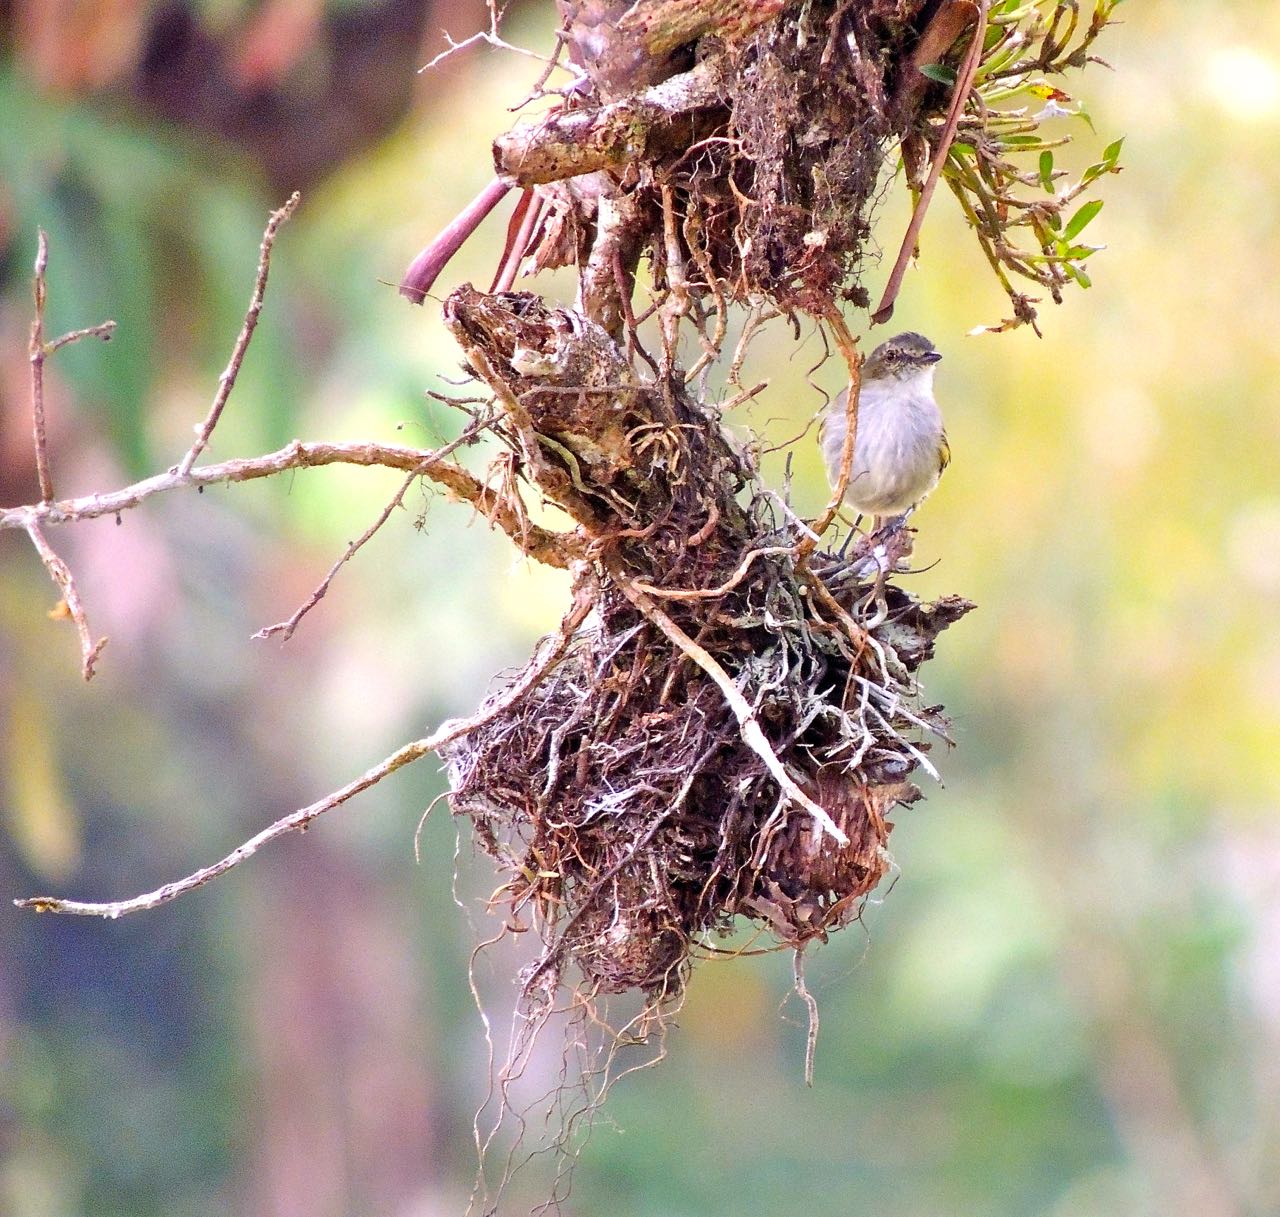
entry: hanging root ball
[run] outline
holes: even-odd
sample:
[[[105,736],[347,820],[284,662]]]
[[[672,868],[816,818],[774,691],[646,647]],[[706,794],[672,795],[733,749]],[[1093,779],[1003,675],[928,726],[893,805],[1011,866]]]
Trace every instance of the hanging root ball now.
[[[478,842],[505,874],[494,900],[515,926],[532,925],[544,951],[524,982],[531,1003],[551,994],[573,964],[590,991],[641,990],[657,999],[679,996],[691,951],[703,937],[727,932],[738,915],[759,922],[783,944],[799,946],[846,923],[885,872],[891,808],[917,796],[909,778],[947,727],[936,708],[923,706],[914,673],[932,653],[937,634],[972,606],[956,597],[925,605],[883,579],[905,563],[912,535],[902,527],[863,540],[849,559],[801,554],[799,536],[711,406],[693,398],[680,377],[662,386],[640,381],[600,326],[521,292],[488,296],[464,286],[448,298],[444,317],[473,365],[507,407],[492,428],[537,488],[578,520],[577,628],[549,671],[540,657],[488,703],[493,716],[445,749],[455,812],[472,818]]]
[[[787,312],[827,317],[840,300],[867,303],[858,276],[886,150],[915,123],[918,98],[904,104],[901,93],[926,7],[921,0],[811,0],[803,5],[743,6],[653,1],[652,7],[700,12],[710,29],[696,44],[696,66],[646,90],[648,76],[630,80],[635,93],[619,98],[617,74],[594,70],[595,93],[573,98],[538,122],[522,124],[495,142],[495,168],[522,185],[537,187],[548,212],[531,250],[535,267],[595,263],[588,276],[616,277],[616,258],[630,275],[643,251],[653,258],[655,283],[746,301],[765,297]],[[601,56],[613,66],[632,65],[638,28],[625,23],[601,38]],[[667,73],[685,60],[664,61]]]
[[[472,818],[478,841],[506,873],[496,898],[516,921],[529,920],[544,942],[542,959],[525,975],[526,995],[556,986],[572,962],[593,992],[638,989],[658,999],[679,996],[692,949],[703,936],[726,933],[739,914],[764,926],[782,944],[798,947],[847,923],[886,872],[891,809],[919,797],[908,775],[925,760],[928,735],[942,736],[946,724],[935,708],[921,707],[912,674],[932,652],[936,634],[972,607],[958,598],[925,605],[890,587],[887,620],[875,627],[861,653],[840,644],[809,609],[790,562],[761,560],[763,569],[725,620],[705,623],[757,713],[782,762],[849,838],[844,846],[820,829],[808,811],[785,798],[758,755],[743,742],[741,730],[720,689],[616,592],[602,591],[596,623],[578,633],[564,659],[527,698],[451,746],[447,755],[454,811]],[[861,584],[839,594],[852,611],[869,589]],[[849,569],[832,562],[830,578]]]

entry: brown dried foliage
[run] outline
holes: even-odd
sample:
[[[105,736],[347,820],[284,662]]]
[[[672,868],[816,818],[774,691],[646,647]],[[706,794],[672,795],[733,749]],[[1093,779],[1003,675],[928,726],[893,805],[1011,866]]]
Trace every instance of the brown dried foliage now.
[[[886,86],[911,33],[897,5],[838,5],[814,4],[761,31],[730,57],[735,69],[729,83],[731,150],[728,167],[737,201],[733,246],[715,250],[726,279],[739,282],[741,295],[764,293],[782,307],[822,316],[842,294],[861,305],[867,299],[855,279],[869,230],[868,215],[892,126]],[[740,277],[733,274],[734,262],[741,262]]]

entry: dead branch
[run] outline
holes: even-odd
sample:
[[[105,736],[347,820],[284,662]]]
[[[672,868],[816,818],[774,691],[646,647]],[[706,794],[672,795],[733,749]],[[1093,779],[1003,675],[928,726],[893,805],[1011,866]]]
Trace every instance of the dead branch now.
[[[156,908],[215,879],[255,854],[262,846],[290,832],[306,830],[313,821],[387,778],[393,773],[477,729],[514,706],[532,690],[561,657],[574,632],[581,624],[591,607],[590,580],[585,571],[580,573],[574,600],[557,633],[544,639],[540,651],[518,680],[469,718],[447,721],[432,735],[409,743],[343,787],[277,821],[243,843],[219,861],[154,890],[126,900],[107,902],[81,902],[46,895],[14,900],[15,906],[37,912],[112,918]]]
[[[496,173],[522,186],[547,183],[606,169],[617,169],[638,159],[652,159],[693,142],[699,118],[722,104],[722,66],[711,58],[680,75],[597,109],[555,111],[537,123],[521,125],[495,140],[493,150]]]
[[[235,342],[229,362],[219,378],[218,388],[206,418],[197,430],[197,438],[177,467],[177,471],[182,474],[188,473],[208,443],[232,391],[261,313],[269,271],[272,247],[279,227],[290,219],[300,203],[300,194],[295,191],[286,203],[271,214],[260,244],[260,254],[253,292],[241,329]]]
[[[250,481],[291,470],[339,464],[396,469],[409,473],[419,469],[461,501],[467,502],[516,541],[527,555],[546,564],[567,569],[578,548],[575,538],[528,523],[512,504],[459,465],[428,450],[369,442],[335,443],[295,441],[273,453],[192,468],[184,474],[175,469],[142,480],[117,491],[0,510],[0,529],[27,528],[29,523],[63,524],[122,513],[154,496],[188,487]]]

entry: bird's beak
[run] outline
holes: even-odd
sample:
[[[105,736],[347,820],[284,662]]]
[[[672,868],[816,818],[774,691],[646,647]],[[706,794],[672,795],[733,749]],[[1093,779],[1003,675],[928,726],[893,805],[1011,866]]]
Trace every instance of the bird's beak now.
[[[923,355],[921,358],[927,364],[932,364],[936,363],[942,359],[941,352],[933,351]]]

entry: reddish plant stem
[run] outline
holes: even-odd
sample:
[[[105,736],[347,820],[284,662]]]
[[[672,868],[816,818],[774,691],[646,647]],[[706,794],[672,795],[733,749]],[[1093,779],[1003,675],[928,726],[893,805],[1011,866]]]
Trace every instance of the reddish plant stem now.
[[[399,293],[414,304],[421,305],[434,282],[446,265],[489,213],[513,186],[512,180],[500,176],[493,179],[410,264],[399,286]]]
[[[977,0],[977,16],[972,37],[959,73],[947,118],[932,161],[930,172],[922,190],[879,305],[872,315],[872,324],[882,324],[891,318],[908,264],[915,251],[922,225],[957,129],[981,56],[988,9],[988,0]]]

